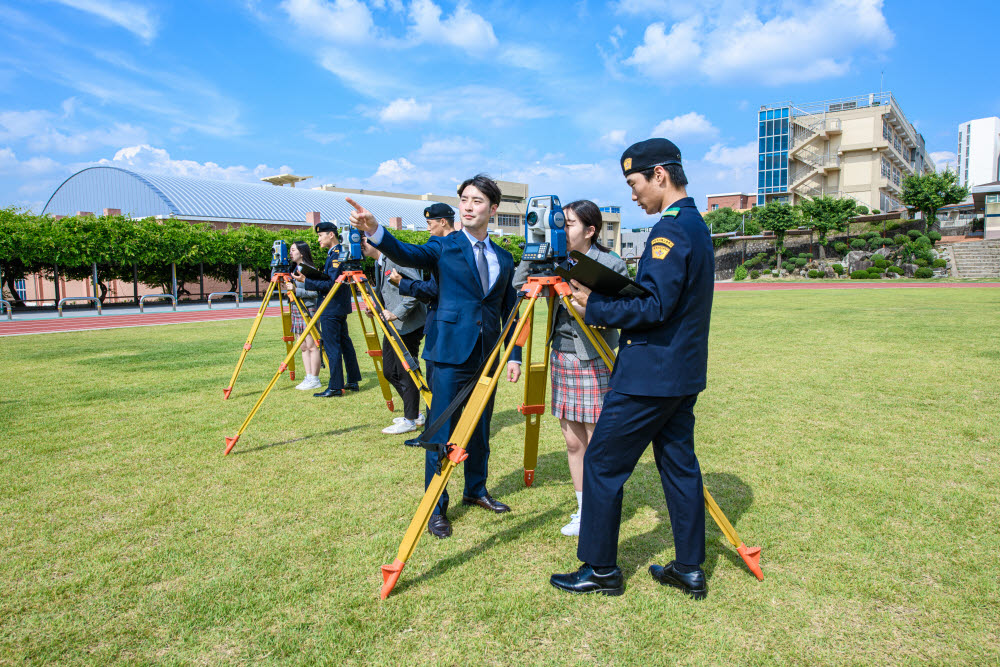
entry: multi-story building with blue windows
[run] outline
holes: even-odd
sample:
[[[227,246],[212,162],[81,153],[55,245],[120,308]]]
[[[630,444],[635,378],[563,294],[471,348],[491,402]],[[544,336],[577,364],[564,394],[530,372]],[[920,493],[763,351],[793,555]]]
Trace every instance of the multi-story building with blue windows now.
[[[761,108],[758,113],[758,162],[757,205],[763,205],[771,201],[798,203],[804,198],[824,195],[853,198],[870,209],[889,211],[900,207],[901,183],[906,174],[933,172],[933,164],[927,157],[924,139],[906,118],[891,93],[875,93],[863,96],[805,104],[786,102]]]

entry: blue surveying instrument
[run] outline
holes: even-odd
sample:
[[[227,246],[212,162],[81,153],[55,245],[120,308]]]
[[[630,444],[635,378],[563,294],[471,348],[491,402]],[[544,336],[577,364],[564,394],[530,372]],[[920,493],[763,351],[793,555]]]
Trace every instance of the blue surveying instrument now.
[[[534,262],[552,260],[558,262],[567,258],[565,223],[565,217],[558,197],[552,195],[531,197],[527,202],[524,231],[525,243],[522,259]]]

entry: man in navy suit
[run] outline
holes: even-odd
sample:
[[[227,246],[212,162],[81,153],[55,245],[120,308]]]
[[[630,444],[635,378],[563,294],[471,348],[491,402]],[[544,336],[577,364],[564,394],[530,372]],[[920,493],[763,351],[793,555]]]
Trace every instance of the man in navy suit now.
[[[512,284],[514,265],[511,254],[488,239],[488,223],[500,204],[500,189],[489,177],[480,174],[463,182],[458,189],[463,229],[442,237],[433,237],[424,245],[402,244],[379,225],[372,214],[348,198],[355,210],[351,215],[351,223],[370,237],[370,242],[398,264],[431,271],[439,287],[438,304],[431,332],[426,336],[423,358],[435,364],[431,387],[433,398],[428,422],[433,423],[465,385],[476,378],[489,354],[499,341],[503,323],[517,303],[517,293]],[[492,396],[467,446],[463,504],[475,505],[497,513],[509,512],[508,506],[492,498],[487,489],[489,451],[489,429],[493,406]],[[428,524],[429,532],[439,538],[450,537],[452,530],[447,514],[449,498],[445,490]],[[424,442],[445,444],[460,416],[457,411],[435,433],[424,433]],[[438,469],[438,453],[428,450],[425,459],[425,489]],[[520,378],[519,347],[507,367],[508,380],[515,382]]]
[[[320,318],[321,338],[326,351],[330,370],[330,378],[327,390],[314,394],[315,397],[325,397],[342,396],[345,389],[358,392],[361,376],[355,351],[348,332],[347,316],[352,312],[351,285],[343,284],[323,311]],[[318,292],[321,299],[332,289],[342,270],[337,262],[339,254],[335,249],[339,243],[336,226],[329,222],[319,222],[316,228],[320,246],[328,250],[324,271],[326,278],[317,280],[309,279],[297,273],[293,275],[293,279],[304,283],[305,289]],[[342,361],[347,370],[347,383],[344,382]]]
[[[709,328],[714,286],[714,250],[710,235],[693,199],[687,196],[680,151],[667,139],[649,139],[632,146],[623,153],[620,166],[632,191],[632,198],[646,213],[662,215],[652,230],[640,261],[636,281],[651,293],[648,297],[614,298],[594,293],[572,280],[574,304],[589,325],[621,328],[619,351],[601,413],[584,459],[583,500],[577,556],[584,564],[574,573],[551,575],[550,584],[567,592],[618,595],[624,592],[624,578],[616,560],[624,485],[651,441],[667,504],[675,542],[675,560],[665,566],[651,565],[650,574],[661,584],[678,588],[697,599],[707,596],[706,577],[700,566],[705,558],[705,510],[701,471],[694,449],[694,405],[706,382]]]

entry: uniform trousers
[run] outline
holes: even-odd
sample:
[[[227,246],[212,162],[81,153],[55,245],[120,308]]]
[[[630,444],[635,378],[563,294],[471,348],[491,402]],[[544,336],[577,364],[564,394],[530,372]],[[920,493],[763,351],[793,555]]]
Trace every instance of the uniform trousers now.
[[[344,385],[344,367],[346,367],[347,383],[360,383],[361,375],[354,346],[349,336],[347,317],[342,315],[321,318],[321,339],[327,354],[330,368],[330,377],[328,388],[334,391],[342,390]]]
[[[403,402],[404,418],[413,421],[419,416],[419,410],[420,394],[415,384],[391,345],[387,335],[383,341],[382,352],[383,374],[386,379],[398,392]],[[420,342],[423,336],[423,328],[422,327],[401,336],[404,345],[414,361],[418,363],[418,354]]]
[[[705,513],[702,476],[694,448],[693,435],[695,420],[693,410],[698,394],[680,397],[652,397],[621,394],[612,389],[607,395],[584,459],[581,522],[577,556],[580,560],[594,567],[616,567],[624,485],[651,441],[655,463],[659,471],[674,536],[676,560],[685,565],[699,566],[705,559]]]
[[[469,359],[463,364],[450,364],[434,361],[431,389],[433,398],[427,423],[431,424],[445,411],[462,387],[478,376],[479,369],[484,360],[482,340],[480,336]],[[490,398],[466,448],[469,457],[463,462],[465,479],[464,496],[481,497],[487,493],[486,482],[488,476],[489,444],[489,431],[494,405],[495,394]],[[462,409],[458,408],[442,427],[433,433],[425,433],[423,440],[433,443],[446,443],[458,422]],[[438,468],[439,454],[428,449],[425,456],[425,490],[429,485]],[[446,488],[434,510],[434,514],[441,514],[448,508],[449,496]]]

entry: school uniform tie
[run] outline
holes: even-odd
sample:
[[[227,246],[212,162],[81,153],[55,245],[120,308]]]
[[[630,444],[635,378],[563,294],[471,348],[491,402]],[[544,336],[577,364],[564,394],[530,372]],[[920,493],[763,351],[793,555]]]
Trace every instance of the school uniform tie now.
[[[489,273],[488,264],[485,255],[485,244],[482,240],[475,243],[477,267],[484,295],[489,293]]]

